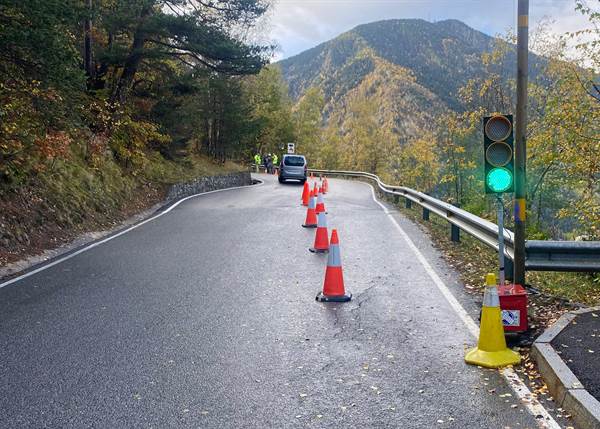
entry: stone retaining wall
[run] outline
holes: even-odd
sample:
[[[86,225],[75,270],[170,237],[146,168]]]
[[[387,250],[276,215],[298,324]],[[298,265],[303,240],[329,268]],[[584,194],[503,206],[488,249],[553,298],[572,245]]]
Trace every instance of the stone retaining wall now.
[[[252,182],[250,172],[239,172],[225,175],[215,176],[201,177],[188,182],[176,184],[171,187],[167,195],[167,202],[169,202],[195,194],[232,187],[250,185]]]

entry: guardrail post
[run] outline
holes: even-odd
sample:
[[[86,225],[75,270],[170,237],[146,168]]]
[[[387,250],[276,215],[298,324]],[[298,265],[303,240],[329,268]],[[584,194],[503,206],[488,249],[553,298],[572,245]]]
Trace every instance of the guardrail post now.
[[[422,219],[428,221],[429,221],[430,212],[428,208],[423,207],[422,212]]]
[[[405,208],[410,209],[412,206],[412,201],[410,199],[406,198],[405,201]]]
[[[460,228],[457,226],[451,223],[451,241],[454,242],[460,242]],[[459,208],[460,208],[460,204],[452,204],[455,206]]]
[[[525,243],[525,253],[527,257],[527,266],[521,268],[533,271],[578,272],[600,272],[600,241],[554,241],[530,240]],[[427,218],[431,211],[449,220],[460,219],[460,223],[467,233],[471,234],[480,241],[491,246],[497,243],[498,236],[496,231],[489,228],[489,223],[474,215],[468,215],[461,213],[448,206],[448,202],[444,202],[434,198],[424,198],[416,190],[400,187],[392,187],[381,182],[376,176],[361,172],[353,172],[328,170],[324,173],[335,176],[362,177],[377,180],[387,196],[394,195],[394,202],[398,204],[401,197],[405,198],[406,207],[411,209],[411,201],[407,197],[413,198],[422,207],[424,203],[433,209],[427,210],[423,207],[423,219]],[[516,246],[512,246],[515,257],[514,262],[505,254],[504,261],[506,279],[519,283],[519,261]],[[460,242],[460,228],[451,224],[451,241]],[[518,269],[513,275],[513,267]],[[517,237],[515,231],[515,242]]]
[[[451,241],[454,242],[460,242],[460,228],[453,224],[451,224]]]

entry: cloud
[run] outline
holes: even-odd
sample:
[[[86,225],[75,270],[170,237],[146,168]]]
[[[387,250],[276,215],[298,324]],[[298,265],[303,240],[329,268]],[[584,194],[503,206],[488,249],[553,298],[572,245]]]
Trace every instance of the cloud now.
[[[437,21],[447,19],[459,19],[474,28],[490,35],[504,34],[508,30],[515,30],[517,0],[322,0],[277,0],[271,15],[270,37],[280,45],[280,50],[277,54],[277,59],[292,56],[328,40],[361,24],[384,19],[401,18],[419,18],[431,21]],[[557,33],[579,30],[586,27],[587,19],[575,10],[574,0],[530,0],[530,23],[532,27],[544,19],[555,20],[550,28]]]

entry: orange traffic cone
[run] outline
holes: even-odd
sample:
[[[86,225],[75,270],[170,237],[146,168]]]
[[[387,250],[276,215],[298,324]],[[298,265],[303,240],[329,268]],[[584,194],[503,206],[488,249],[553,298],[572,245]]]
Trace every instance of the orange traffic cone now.
[[[322,213],[318,213],[318,218],[317,227],[316,231],[314,244],[312,248],[309,248],[309,251],[316,253],[327,253],[329,250],[329,244],[327,226],[326,216],[324,212],[320,212]]]
[[[326,211],[324,201],[323,192],[322,188],[323,187],[319,188],[317,199],[316,210],[317,215],[322,212],[326,213]]]
[[[302,226],[306,228],[317,228],[317,218],[315,209],[316,207],[316,197],[313,191],[309,199],[306,217],[305,222]]]
[[[310,195],[310,188],[308,182],[305,181],[304,184],[302,195],[302,205],[304,206],[308,206]]]
[[[325,195],[328,191],[328,181],[326,177],[325,176],[323,183],[323,192]]]
[[[317,184],[315,181],[313,184],[313,192],[316,197],[318,193],[318,189]]]
[[[329,250],[328,261],[323,288],[323,291],[318,293],[315,300],[322,302],[345,302],[351,300],[352,294],[345,292],[338,236],[336,228],[332,230]]]

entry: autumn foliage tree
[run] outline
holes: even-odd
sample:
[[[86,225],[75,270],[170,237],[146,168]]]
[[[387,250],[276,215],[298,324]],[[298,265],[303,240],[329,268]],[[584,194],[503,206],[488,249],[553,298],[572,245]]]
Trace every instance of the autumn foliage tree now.
[[[8,0],[0,3],[0,171],[0,182],[9,187],[30,179],[34,173],[53,165],[55,159],[69,157],[75,151],[94,167],[109,150],[123,168],[134,173],[145,168],[147,152],[156,150],[170,160],[178,154],[203,153],[220,160],[241,152],[240,145],[246,144],[252,131],[247,114],[251,107],[239,100],[243,95],[241,77],[258,73],[268,61],[272,49],[268,45],[253,43],[249,36],[271,3],[263,0],[70,0],[64,1]]]

